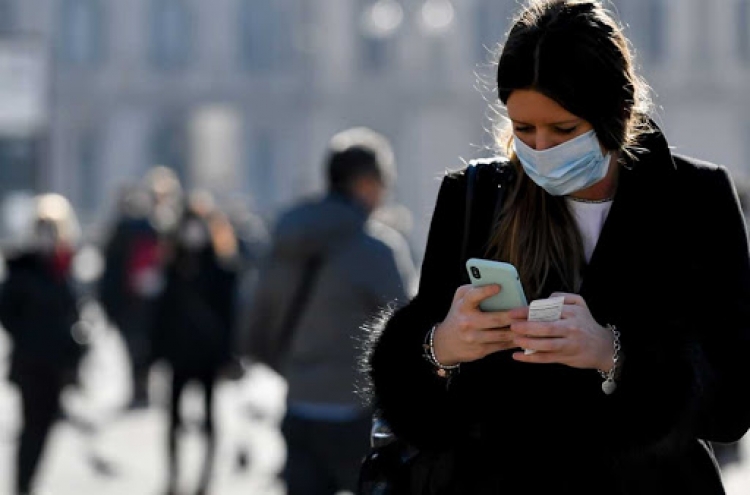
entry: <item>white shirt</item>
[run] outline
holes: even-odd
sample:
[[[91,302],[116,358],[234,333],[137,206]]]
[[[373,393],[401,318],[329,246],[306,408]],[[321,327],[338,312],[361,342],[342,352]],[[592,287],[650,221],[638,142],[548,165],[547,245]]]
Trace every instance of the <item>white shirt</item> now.
[[[603,226],[611,208],[612,201],[598,202],[586,202],[574,200],[568,197],[567,202],[578,226],[582,238],[586,263],[590,262],[594,250],[598,241]]]

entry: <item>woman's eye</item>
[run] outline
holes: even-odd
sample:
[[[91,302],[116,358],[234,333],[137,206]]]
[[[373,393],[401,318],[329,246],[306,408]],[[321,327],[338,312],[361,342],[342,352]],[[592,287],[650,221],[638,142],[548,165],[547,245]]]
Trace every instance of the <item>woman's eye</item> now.
[[[525,133],[530,132],[534,129],[530,126],[517,126],[513,128],[516,133]]]
[[[556,129],[558,133],[565,134],[569,134],[575,131],[577,127],[578,126],[573,126],[571,127],[559,127]]]

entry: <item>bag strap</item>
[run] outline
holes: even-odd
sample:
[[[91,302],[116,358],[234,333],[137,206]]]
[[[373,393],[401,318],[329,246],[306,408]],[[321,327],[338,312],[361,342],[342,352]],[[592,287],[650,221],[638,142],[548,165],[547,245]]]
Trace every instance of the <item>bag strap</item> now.
[[[324,260],[323,255],[318,255],[307,260],[303,268],[299,283],[293,295],[288,309],[285,313],[278,335],[279,337],[278,342],[276,359],[279,360],[283,354],[287,351],[292,341],[297,326],[301,317],[305,310]]]
[[[496,223],[501,212],[508,187],[512,180],[513,176],[513,170],[501,159],[495,158],[490,160],[475,160],[469,163],[465,171],[466,177],[466,195],[464,215],[464,225],[461,249],[461,262],[465,261],[467,257],[470,237],[472,210],[475,195],[478,169],[482,165],[493,168],[493,172],[497,174],[497,185],[495,202],[492,219],[493,224],[489,226],[490,230]],[[463,266],[459,268],[463,271]]]
[[[475,181],[477,169],[477,165],[472,163],[473,164],[469,164],[465,172],[466,176],[466,192],[464,216],[464,225],[461,249],[461,257],[462,263],[465,259],[467,254],[469,240],[471,216],[475,187]]]

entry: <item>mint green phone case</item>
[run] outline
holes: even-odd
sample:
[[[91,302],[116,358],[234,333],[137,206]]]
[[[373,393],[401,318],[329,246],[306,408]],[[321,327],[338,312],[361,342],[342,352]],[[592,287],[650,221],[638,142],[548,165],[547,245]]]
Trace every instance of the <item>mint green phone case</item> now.
[[[476,258],[467,259],[466,266],[469,277],[473,286],[478,287],[498,283],[501,287],[501,291],[497,294],[480,302],[480,309],[484,311],[505,311],[518,307],[527,306],[527,301],[516,268],[511,264],[498,261]]]

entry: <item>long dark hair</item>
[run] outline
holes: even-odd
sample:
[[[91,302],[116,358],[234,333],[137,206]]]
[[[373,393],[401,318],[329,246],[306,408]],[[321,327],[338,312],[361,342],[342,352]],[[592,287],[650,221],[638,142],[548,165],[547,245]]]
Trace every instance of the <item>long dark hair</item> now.
[[[499,101],[505,106],[511,93],[518,89],[531,89],[547,96],[571,113],[591,123],[603,147],[622,156],[628,156],[641,135],[650,131],[648,114],[650,103],[648,87],[636,73],[629,44],[614,18],[597,0],[531,0],[515,19],[500,53],[497,65],[497,88]],[[561,282],[560,290],[578,292],[584,259],[580,235],[564,198],[550,195],[526,176],[511,151],[510,130],[506,128],[500,144],[519,169],[517,184],[506,205],[490,241],[488,255],[514,263],[518,268],[527,293],[533,298],[541,296],[550,275],[554,274]]]

